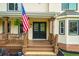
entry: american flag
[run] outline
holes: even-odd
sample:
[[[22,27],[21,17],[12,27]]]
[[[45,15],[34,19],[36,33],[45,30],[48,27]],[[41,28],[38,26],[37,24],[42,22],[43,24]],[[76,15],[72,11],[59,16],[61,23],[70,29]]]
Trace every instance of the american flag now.
[[[29,17],[27,16],[25,11],[24,8],[23,4],[21,4],[22,6],[22,20],[23,26],[23,30],[25,33],[28,32],[30,26],[29,21]]]

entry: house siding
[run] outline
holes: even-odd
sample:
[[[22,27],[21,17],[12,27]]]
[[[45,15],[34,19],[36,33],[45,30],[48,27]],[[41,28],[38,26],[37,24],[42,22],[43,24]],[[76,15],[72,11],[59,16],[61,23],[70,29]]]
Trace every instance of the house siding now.
[[[39,12],[46,12],[47,14],[48,10],[48,4],[46,3],[47,4],[41,3],[25,3],[23,4],[26,11],[29,12],[36,12],[34,13]]]
[[[0,11],[7,11],[7,4],[5,3],[0,3]]]

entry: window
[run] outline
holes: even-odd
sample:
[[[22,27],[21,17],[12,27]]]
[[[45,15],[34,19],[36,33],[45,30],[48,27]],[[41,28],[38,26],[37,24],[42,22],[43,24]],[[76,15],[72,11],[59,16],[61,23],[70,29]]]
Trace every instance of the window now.
[[[63,20],[61,21],[59,21],[59,34],[64,35],[65,33],[65,21]]]
[[[69,4],[67,3],[62,3],[62,10],[68,10],[69,6]]]
[[[78,24],[79,22],[75,20],[70,20],[69,23],[69,35],[78,35]]]
[[[62,3],[62,10],[77,10],[78,6],[78,4],[76,3]]]
[[[21,4],[17,3],[8,3],[7,6],[8,7],[8,11],[21,11],[19,10],[21,6]]]

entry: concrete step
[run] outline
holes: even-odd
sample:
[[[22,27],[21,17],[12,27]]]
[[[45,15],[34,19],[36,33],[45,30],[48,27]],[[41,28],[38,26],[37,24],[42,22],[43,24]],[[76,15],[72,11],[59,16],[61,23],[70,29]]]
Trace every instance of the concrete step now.
[[[52,45],[28,45],[28,48],[52,48]]]
[[[26,51],[47,51],[52,52],[54,50],[51,48],[27,48]]]
[[[27,56],[55,56],[57,55],[53,52],[44,52],[38,51],[40,52],[32,51],[34,52],[27,51],[27,53],[26,51],[24,55]]]
[[[51,44],[47,41],[43,40],[35,40],[31,41],[27,44],[30,45],[49,45]]]

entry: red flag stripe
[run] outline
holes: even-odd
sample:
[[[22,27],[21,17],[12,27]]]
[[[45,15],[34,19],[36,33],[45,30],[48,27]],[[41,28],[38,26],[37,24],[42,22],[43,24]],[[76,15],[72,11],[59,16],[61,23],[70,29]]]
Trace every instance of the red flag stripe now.
[[[23,22],[24,27],[23,27],[25,32],[26,30],[27,32],[28,26],[27,28],[28,24],[27,26],[26,22]]]
[[[26,23],[23,19],[23,28],[26,29],[27,29]]]
[[[27,25],[24,21],[23,24],[23,25],[25,29],[27,29]]]
[[[28,25],[28,21],[27,17],[25,16],[23,16],[24,20],[25,23],[26,21]],[[26,18],[27,20],[25,20]]]
[[[24,18],[28,20],[26,22],[28,27],[29,29],[29,23],[28,16],[27,18],[25,14],[24,17]]]
[[[26,21],[24,15],[23,18],[24,20],[23,21],[27,28],[30,28],[28,26],[28,22]]]

